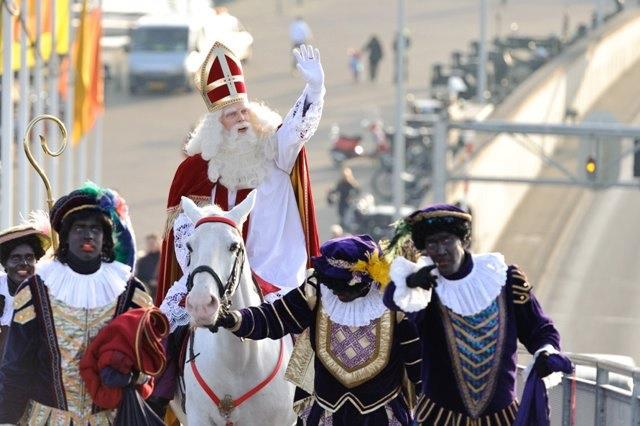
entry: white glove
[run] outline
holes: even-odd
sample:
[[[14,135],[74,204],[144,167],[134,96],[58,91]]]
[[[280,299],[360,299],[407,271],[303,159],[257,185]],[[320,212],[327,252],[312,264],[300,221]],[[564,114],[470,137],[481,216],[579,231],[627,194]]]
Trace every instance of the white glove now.
[[[315,93],[320,93],[324,84],[324,72],[320,60],[320,54],[317,48],[314,49],[311,45],[301,45],[300,47],[292,50],[297,62],[297,68],[309,86],[310,90]]]

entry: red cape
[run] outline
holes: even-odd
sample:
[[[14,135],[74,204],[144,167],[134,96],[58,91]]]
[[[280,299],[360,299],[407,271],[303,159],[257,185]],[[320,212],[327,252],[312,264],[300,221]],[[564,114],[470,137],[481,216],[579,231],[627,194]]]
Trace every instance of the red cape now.
[[[180,202],[182,196],[187,196],[199,205],[211,204],[211,195],[214,185],[208,178],[208,163],[198,154],[186,158],[179,166],[174,176],[170,189],[167,204],[167,217],[159,265],[158,286],[156,297],[156,304],[160,305],[171,285],[182,276],[182,272],[175,256],[173,229],[173,222],[181,211]],[[305,147],[299,153],[291,174],[291,179],[305,236],[308,262],[306,266],[310,267],[310,257],[319,255],[319,241],[313,196],[311,190],[308,165]],[[216,191],[216,203],[225,208],[224,196],[217,200],[220,191]],[[237,194],[240,201],[249,191],[242,190]]]
[[[166,359],[161,341],[169,332],[169,326],[167,318],[156,307],[132,309],[116,317],[101,330],[87,348],[80,362],[80,373],[95,404],[106,409],[114,409],[118,406],[122,398],[122,388],[115,388],[104,385],[100,378],[100,370],[108,366],[124,374],[139,371],[152,377],[147,383],[137,386],[137,390],[145,400],[152,392],[154,385],[153,377],[160,375],[165,367]]]

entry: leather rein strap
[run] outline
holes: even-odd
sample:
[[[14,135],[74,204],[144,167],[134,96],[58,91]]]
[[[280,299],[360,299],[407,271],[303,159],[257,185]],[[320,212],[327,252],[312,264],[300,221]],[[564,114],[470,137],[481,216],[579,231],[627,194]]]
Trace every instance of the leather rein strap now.
[[[228,420],[233,410],[252,397],[269,384],[274,379],[281,367],[283,362],[284,344],[281,338],[280,343],[278,359],[274,368],[268,376],[254,387],[242,395],[238,398],[234,399],[228,394],[221,400],[219,396],[209,387],[197,368],[194,355],[190,361],[192,371],[198,383],[204,391],[210,398],[218,408],[221,415],[225,418],[227,426],[234,425]],[[195,333],[192,333],[191,340],[191,353],[193,346],[193,341],[195,338]]]

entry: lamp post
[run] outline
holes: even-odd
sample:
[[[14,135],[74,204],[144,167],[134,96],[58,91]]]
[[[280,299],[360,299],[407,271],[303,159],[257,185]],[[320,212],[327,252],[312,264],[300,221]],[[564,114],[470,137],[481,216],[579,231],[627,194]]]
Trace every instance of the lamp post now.
[[[398,0],[397,7],[397,19],[396,54],[396,109],[395,124],[394,147],[393,153],[394,157],[393,178],[393,201],[395,209],[395,216],[398,220],[401,216],[401,208],[404,203],[404,186],[401,177],[405,167],[405,150],[404,127],[404,111],[405,105],[404,100],[405,96],[404,79],[405,72],[404,68],[406,65],[404,59],[406,45],[405,30],[405,0]]]

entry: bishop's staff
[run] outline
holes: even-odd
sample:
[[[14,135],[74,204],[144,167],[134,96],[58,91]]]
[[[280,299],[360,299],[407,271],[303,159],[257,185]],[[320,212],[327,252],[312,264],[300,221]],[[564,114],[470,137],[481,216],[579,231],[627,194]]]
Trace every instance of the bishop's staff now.
[[[46,154],[53,157],[58,157],[65,150],[67,143],[67,131],[61,120],[54,116],[45,114],[36,117],[30,121],[26,128],[23,140],[23,145],[25,153],[30,163],[42,179],[46,189],[47,197],[47,205],[50,212],[54,203],[50,181],[42,167],[36,161],[31,152],[29,144],[29,136],[32,129],[38,122],[46,120],[51,120],[56,123],[62,136],[62,142],[60,148],[56,151],[52,151],[49,147],[45,136],[39,135],[41,147]],[[58,246],[58,239],[56,234],[52,228],[51,233],[53,250],[56,250]]]

